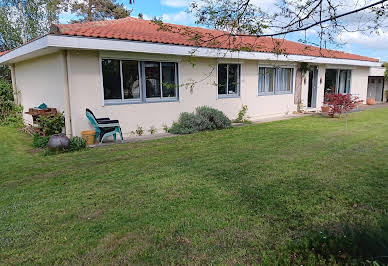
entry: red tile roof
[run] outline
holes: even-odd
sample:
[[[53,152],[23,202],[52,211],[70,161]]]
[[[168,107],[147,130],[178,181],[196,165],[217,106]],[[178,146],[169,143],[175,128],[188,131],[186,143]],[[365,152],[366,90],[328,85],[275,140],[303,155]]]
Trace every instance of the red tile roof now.
[[[9,52],[10,51],[3,51],[1,52],[0,50],[0,56],[1,56]]]
[[[247,35],[242,37],[236,37],[236,41],[231,41],[231,37],[226,32],[196,27],[192,27],[163,23],[164,26],[170,27],[170,31],[161,30],[160,26],[151,21],[130,17],[122,19],[71,24],[61,24],[53,25],[51,32],[53,34],[114,39],[139,41],[189,46],[213,48],[222,48],[229,49],[238,47],[241,51],[248,47],[251,51],[272,53],[276,51],[282,54],[303,55],[308,56],[358,60],[365,61],[378,62],[378,59],[327,49],[321,49],[318,47],[281,39],[262,37],[258,38],[254,36]],[[201,35],[201,40],[206,40],[206,42],[199,42],[194,40],[192,36]],[[215,42],[209,39],[217,37]]]

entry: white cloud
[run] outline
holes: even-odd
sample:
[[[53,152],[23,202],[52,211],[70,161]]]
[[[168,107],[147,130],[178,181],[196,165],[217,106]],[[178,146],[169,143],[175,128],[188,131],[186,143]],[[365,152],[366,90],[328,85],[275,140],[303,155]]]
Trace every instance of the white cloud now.
[[[162,19],[164,22],[168,22],[170,23],[187,25],[192,24],[194,21],[192,14],[190,14],[184,11],[181,11],[177,13],[164,14],[162,15]]]
[[[189,2],[188,0],[161,0],[160,2],[161,4],[166,6],[179,8],[180,7],[187,7]]]
[[[372,34],[368,35],[361,32],[342,32],[338,37],[338,41],[343,42],[350,44],[356,44],[361,46],[365,48],[381,50],[385,50],[387,49],[388,37],[388,31],[386,32],[380,29],[377,34]]]

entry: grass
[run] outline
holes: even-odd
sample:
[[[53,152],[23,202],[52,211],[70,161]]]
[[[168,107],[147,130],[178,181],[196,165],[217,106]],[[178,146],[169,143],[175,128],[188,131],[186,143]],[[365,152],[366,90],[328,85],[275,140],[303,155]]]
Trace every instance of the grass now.
[[[388,108],[349,114],[347,131],[344,120],[315,117],[309,117],[196,134],[145,142],[109,146],[77,152],[48,156],[35,152],[31,145],[32,139],[14,129],[0,127],[0,261],[5,264],[242,264],[291,264],[296,263],[315,264],[383,261],[387,254],[388,230]],[[373,252],[369,252],[362,243],[374,243]]]

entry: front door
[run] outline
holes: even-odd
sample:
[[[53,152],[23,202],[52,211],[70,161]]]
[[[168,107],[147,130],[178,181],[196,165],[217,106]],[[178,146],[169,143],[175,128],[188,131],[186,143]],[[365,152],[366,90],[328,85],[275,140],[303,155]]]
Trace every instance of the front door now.
[[[314,67],[314,69],[309,71],[309,75],[308,92],[307,107],[312,108],[316,108],[317,89],[317,85],[318,69],[317,67]]]
[[[383,100],[383,93],[384,81],[383,77],[370,77],[369,76],[368,81],[367,98],[372,98],[376,100],[376,102],[382,102]]]

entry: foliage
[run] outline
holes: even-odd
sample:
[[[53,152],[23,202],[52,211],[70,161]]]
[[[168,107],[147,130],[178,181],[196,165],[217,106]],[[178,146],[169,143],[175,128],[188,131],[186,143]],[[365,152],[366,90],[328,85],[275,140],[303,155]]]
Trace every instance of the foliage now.
[[[226,116],[223,112],[214,108],[207,106],[196,107],[196,113],[197,115],[202,117],[207,121],[209,122],[210,127],[206,129],[223,129],[231,127],[231,120],[228,118]]]
[[[189,113],[185,112],[181,113],[177,123],[175,121],[169,130],[170,133],[177,134],[190,134],[195,132],[207,130],[222,129],[229,128],[231,125],[231,121],[220,111],[216,109],[206,106],[197,107],[195,113]]]
[[[51,116],[45,116],[43,115],[39,116],[38,121],[39,125],[42,127],[44,132],[45,132],[46,136],[50,136],[56,134],[62,133],[65,125],[65,119],[63,115],[63,113],[58,113],[57,115]]]
[[[371,5],[366,5],[360,6],[354,3],[347,6],[347,12],[340,12],[341,1],[337,0],[313,0],[307,1],[302,4],[298,1],[281,1],[277,4],[273,3],[270,9],[263,7],[263,3],[256,1],[224,0],[204,0],[200,1],[191,1],[189,10],[196,19],[196,23],[211,28],[223,30],[225,34],[215,34],[210,36],[195,30],[182,32],[197,43],[211,43],[212,46],[225,48],[227,45],[229,50],[236,51],[243,51],[260,47],[260,41],[250,44],[241,38],[248,34],[260,37],[275,37],[279,36],[282,40],[288,33],[300,32],[303,33],[312,28],[320,28],[314,34],[310,34],[310,43],[305,35],[303,42],[323,47],[328,43],[336,43],[337,36],[340,32],[348,30],[357,31],[375,31],[386,24],[388,5],[376,2]],[[338,19],[348,16],[356,16],[356,13],[369,14],[361,19],[362,23],[358,24],[351,23],[351,18],[345,23],[339,23]],[[278,54],[285,53],[283,42],[281,40],[273,39],[274,44],[271,52]],[[317,38],[320,43],[315,43]]]
[[[304,74],[311,70],[312,68],[313,67],[306,62],[301,62],[299,65],[299,71],[300,71]]]
[[[243,105],[241,109],[238,113],[237,117],[234,122],[239,123],[243,123],[247,121],[246,116],[247,111],[248,109],[247,105]]]
[[[46,148],[49,140],[50,138],[50,136],[41,136],[38,134],[34,134],[33,139],[33,147],[38,148]]]
[[[70,5],[71,12],[81,19],[71,21],[74,22],[97,21],[101,20],[114,19],[118,19],[130,16],[131,11],[125,8],[124,4],[120,3],[116,0],[96,0],[82,1],[76,0],[78,1],[71,2]]]
[[[0,5],[0,47],[4,50],[12,49],[25,43],[29,40],[40,36],[48,32],[52,23],[58,20],[58,13],[61,7],[62,0],[36,0],[32,1],[22,0],[14,1],[16,0],[3,0]]]
[[[157,129],[153,126],[152,125],[148,131],[151,135],[156,133],[157,131]]]
[[[0,78],[0,125],[16,127],[23,127],[23,122],[22,113],[23,109],[21,105],[15,105],[12,85],[6,80]]]
[[[267,261],[263,264],[277,264],[275,263],[294,265],[354,265],[372,265],[372,261],[376,265],[385,265],[388,261],[388,227],[388,221],[387,217],[383,217],[376,226],[361,224],[354,225],[350,224],[337,224],[333,226],[314,231],[310,231],[278,249],[270,258],[273,261]]]
[[[135,133],[139,136],[142,136],[144,132],[144,130],[142,126],[138,125],[136,131],[135,129]]]
[[[333,117],[337,114],[341,115],[342,113],[347,112],[357,107],[357,105],[360,101],[359,98],[350,94],[332,93],[327,93],[325,96],[324,104],[326,104],[330,107],[329,116]]]
[[[163,127],[164,132],[168,133],[169,131],[169,129],[167,125],[165,124],[161,127]]]
[[[385,67],[385,71],[384,74],[385,80],[387,80],[388,82],[388,63],[383,63],[383,65],[381,66]]]
[[[82,138],[77,136],[73,136],[75,137],[71,137],[70,140],[69,150],[70,152],[77,151],[81,150],[86,148],[86,143],[85,139]]]

